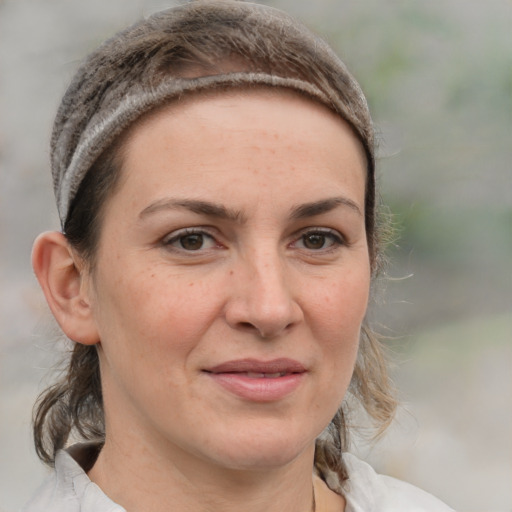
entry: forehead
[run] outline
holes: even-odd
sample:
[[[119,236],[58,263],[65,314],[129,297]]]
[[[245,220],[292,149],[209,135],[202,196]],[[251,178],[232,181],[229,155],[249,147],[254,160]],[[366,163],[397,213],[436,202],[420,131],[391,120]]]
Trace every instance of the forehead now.
[[[347,123],[325,106],[294,91],[280,89],[258,88],[249,90],[234,90],[189,96],[180,101],[176,101],[146,116],[132,128],[126,137],[123,149],[122,167],[123,181],[130,181],[132,190],[140,198],[152,186],[154,191],[166,188],[192,195],[201,189],[220,194],[234,187],[233,180],[246,182],[247,187],[272,188],[298,188],[325,187],[335,182],[364,181],[366,162],[363,148]]]
[[[220,124],[227,118],[241,130],[251,131],[252,127],[251,121],[258,120],[258,128],[265,124],[271,132],[282,112],[287,111],[286,116],[301,119],[299,124],[290,124],[291,131],[304,135],[308,132],[314,134],[313,126],[329,123],[338,125],[341,133],[353,139],[363,158],[367,159],[363,146],[349,123],[319,100],[309,96],[303,92],[289,88],[255,85],[238,87],[230,86],[224,89],[203,90],[186,94],[143,115],[123,134],[121,146],[125,149],[139,137],[141,132],[164,132],[174,125],[181,124],[184,133],[191,134],[189,128],[197,130],[200,126],[213,121],[216,115]],[[224,130],[220,130],[217,134],[220,141],[227,128],[224,124]]]
[[[143,114],[130,126],[126,130],[123,139],[127,139],[141,126],[149,124],[153,121],[163,117],[178,116],[187,111],[201,111],[213,106],[226,106],[254,102],[262,104],[286,103],[299,108],[309,103],[311,110],[315,104],[316,109],[331,113],[331,117],[339,119],[345,125],[345,120],[320,100],[299,89],[282,86],[270,86],[266,84],[256,83],[252,84],[242,83],[238,84],[227,84],[217,87],[194,90],[185,92],[178,97]]]

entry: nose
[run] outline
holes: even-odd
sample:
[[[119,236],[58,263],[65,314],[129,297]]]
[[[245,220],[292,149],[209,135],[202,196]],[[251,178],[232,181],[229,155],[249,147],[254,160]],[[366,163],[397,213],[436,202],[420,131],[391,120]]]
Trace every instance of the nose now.
[[[226,321],[234,329],[255,334],[261,338],[268,339],[275,338],[289,331],[303,319],[303,312],[292,290],[292,279],[278,255],[265,254],[261,256],[253,255],[253,257],[238,264],[236,269],[232,274],[232,286],[225,312]]]

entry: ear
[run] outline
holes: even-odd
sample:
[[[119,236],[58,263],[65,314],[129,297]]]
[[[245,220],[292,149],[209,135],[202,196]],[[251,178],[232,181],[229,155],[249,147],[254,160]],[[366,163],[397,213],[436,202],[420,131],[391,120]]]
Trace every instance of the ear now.
[[[84,265],[76,265],[80,262],[72,250],[63,234],[58,232],[47,232],[40,235],[34,243],[32,255],[32,263],[34,271],[45,296],[52,313],[67,337],[76,342],[87,345],[92,345],[99,342],[99,337],[94,319],[88,294],[89,288],[84,280],[90,278],[84,269]]]

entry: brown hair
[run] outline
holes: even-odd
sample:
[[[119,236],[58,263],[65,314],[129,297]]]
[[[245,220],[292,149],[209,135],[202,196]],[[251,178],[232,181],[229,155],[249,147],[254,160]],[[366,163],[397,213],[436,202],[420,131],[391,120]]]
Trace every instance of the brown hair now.
[[[163,81],[178,80],[184,77],[205,77],[228,73],[264,73],[268,76],[303,81],[321,92],[321,98],[304,90],[300,92],[326,104],[348,123],[365,149],[367,160],[365,221],[374,278],[381,265],[380,243],[383,231],[377,206],[375,186],[373,129],[366,103],[357,83],[326,44],[293,19],[271,8],[232,0],[199,0],[158,14],[129,28],[104,44],[85,61],[65,96],[57,117],[53,140],[53,157],[59,153],[57,140],[62,139],[66,120],[83,105],[95,112],[102,108],[102,100],[109,95],[108,88],[117,81],[126,80],[126,73],[135,69],[156,87]],[[104,417],[97,347],[75,344],[65,376],[41,394],[35,407],[34,432],[36,451],[44,463],[53,464],[56,452],[65,446],[71,434],[77,434],[85,440],[104,441]],[[103,206],[115,190],[122,168],[122,147],[125,128],[103,149],[78,186],[65,217],[64,232],[71,245],[92,268],[100,234]],[[358,357],[349,392],[363,407],[376,424],[379,433],[391,422],[396,405],[393,395],[382,344],[366,325],[362,330]],[[315,468],[326,479],[332,472],[341,483],[347,476],[342,455],[348,444],[348,408],[346,399],[332,422],[316,443]],[[75,149],[81,132],[86,128],[86,114],[78,118],[74,133],[65,136],[66,140],[76,139]],[[104,80],[91,86],[93,73],[105,74]],[[246,83],[237,85],[236,81],[220,87],[251,87]]]

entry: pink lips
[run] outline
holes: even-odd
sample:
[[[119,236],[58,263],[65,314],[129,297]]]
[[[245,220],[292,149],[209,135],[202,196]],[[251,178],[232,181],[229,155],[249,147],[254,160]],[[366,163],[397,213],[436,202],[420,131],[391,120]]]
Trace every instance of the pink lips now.
[[[218,384],[228,391],[246,400],[258,402],[270,402],[282,399],[294,391],[299,385],[306,374],[306,369],[302,364],[294,360],[286,358],[282,358],[269,361],[263,361],[252,359],[246,359],[229,361],[208,369],[204,371]]]

